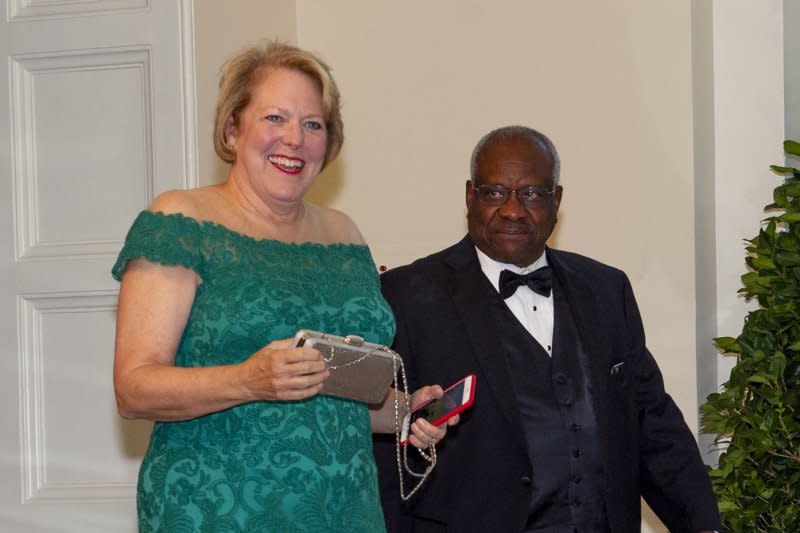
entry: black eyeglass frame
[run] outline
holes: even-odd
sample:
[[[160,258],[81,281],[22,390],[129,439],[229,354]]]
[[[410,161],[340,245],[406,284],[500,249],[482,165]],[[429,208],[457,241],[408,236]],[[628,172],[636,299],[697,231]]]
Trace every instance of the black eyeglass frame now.
[[[546,189],[530,185],[528,186],[511,189],[499,184],[486,184],[476,185],[474,180],[470,180],[472,185],[473,192],[479,202],[485,205],[497,207],[505,204],[513,193],[517,198],[518,202],[525,207],[541,207],[547,204],[557,190],[556,185],[551,189]],[[482,196],[480,190],[489,190],[502,194],[502,198],[492,199]],[[526,199],[519,195],[519,191],[535,192],[538,196],[534,199]]]

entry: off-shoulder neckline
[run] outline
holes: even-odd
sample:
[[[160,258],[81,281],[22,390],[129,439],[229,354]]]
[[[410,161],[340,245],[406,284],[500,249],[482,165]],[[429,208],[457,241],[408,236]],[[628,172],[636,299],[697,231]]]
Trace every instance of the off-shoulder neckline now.
[[[200,227],[209,227],[228,234],[243,240],[258,244],[259,243],[272,243],[289,247],[333,248],[344,248],[369,249],[367,243],[349,243],[341,242],[325,243],[310,241],[297,242],[283,241],[278,239],[267,237],[256,237],[237,231],[217,222],[210,220],[199,220],[193,217],[179,212],[173,213],[165,213],[162,211],[143,210],[140,215],[144,214],[169,219],[185,220]]]

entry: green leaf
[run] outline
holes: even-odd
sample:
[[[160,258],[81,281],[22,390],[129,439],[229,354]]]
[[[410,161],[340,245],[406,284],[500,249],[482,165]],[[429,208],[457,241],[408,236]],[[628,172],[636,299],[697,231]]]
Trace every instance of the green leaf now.
[[[732,337],[718,337],[714,339],[714,341],[717,347],[721,350],[725,352],[734,353],[739,353],[741,349],[736,339]]]
[[[784,251],[796,251],[800,250],[800,244],[798,240],[794,234],[790,232],[783,232],[778,235],[776,242],[776,246]]]
[[[774,261],[776,265],[785,267],[789,267],[796,266],[800,265],[800,254],[793,252],[776,252],[774,256]]]
[[[784,151],[789,154],[797,156],[800,156],[800,143],[792,140],[786,140],[783,144]]]
[[[770,258],[762,256],[757,256],[755,257],[750,257],[746,258],[746,262],[751,265],[751,267],[755,269],[775,270],[775,264]],[[797,219],[800,220],[800,217]]]
[[[781,187],[776,187],[773,192],[773,196],[774,204],[769,204],[777,208],[787,208],[788,202],[786,191]]]
[[[783,187],[783,189],[787,195],[792,197],[796,197],[800,196],[800,183],[794,182],[790,182],[792,183],[787,182]]]
[[[776,352],[773,357],[771,363],[770,367],[770,371],[776,376],[782,373],[785,368],[787,363],[786,356],[781,352]]]
[[[770,168],[774,171],[781,174],[791,173],[795,170],[794,169],[790,167],[786,167],[775,165],[770,165]]]

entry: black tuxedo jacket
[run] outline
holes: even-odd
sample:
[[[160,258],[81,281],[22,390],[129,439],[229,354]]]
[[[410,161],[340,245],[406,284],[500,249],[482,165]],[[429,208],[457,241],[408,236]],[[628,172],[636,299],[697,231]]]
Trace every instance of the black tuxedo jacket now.
[[[404,357],[411,390],[425,384],[450,385],[470,372],[477,375],[475,403],[439,446],[439,461],[430,479],[408,504],[402,504],[398,494],[397,466],[392,440],[378,437],[375,444],[384,510],[389,531],[437,532],[523,532],[537,473],[530,462],[505,356],[499,339],[495,319],[488,314],[499,296],[481,270],[473,244],[467,237],[452,247],[381,275],[384,295],[396,315],[397,331],[394,348]],[[721,529],[716,502],[693,436],[673,400],[665,392],[660,371],[646,346],[642,323],[628,278],[623,272],[577,254],[547,249],[548,261],[560,283],[574,315],[582,346],[588,357],[594,409],[597,419],[605,484],[601,489],[606,505],[609,530],[614,533],[640,532],[640,495],[673,533]]]

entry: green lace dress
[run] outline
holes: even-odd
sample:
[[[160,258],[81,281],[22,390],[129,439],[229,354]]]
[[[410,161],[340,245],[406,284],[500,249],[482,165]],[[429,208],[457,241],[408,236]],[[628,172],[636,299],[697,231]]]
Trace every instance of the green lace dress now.
[[[281,532],[385,532],[379,498],[367,406],[362,403],[322,396],[296,402],[253,402],[184,422],[157,422],[140,470],[137,497],[140,532]],[[199,222],[189,217],[143,211],[135,221],[111,273],[119,281],[129,260],[142,257],[161,264],[185,266],[196,271],[202,279],[176,357],[176,365],[192,367],[238,363],[274,339],[290,338],[300,327],[342,335],[357,334],[372,342],[390,344],[395,326],[391,311],[381,295],[377,271],[367,245],[292,243],[248,237],[211,222]]]

